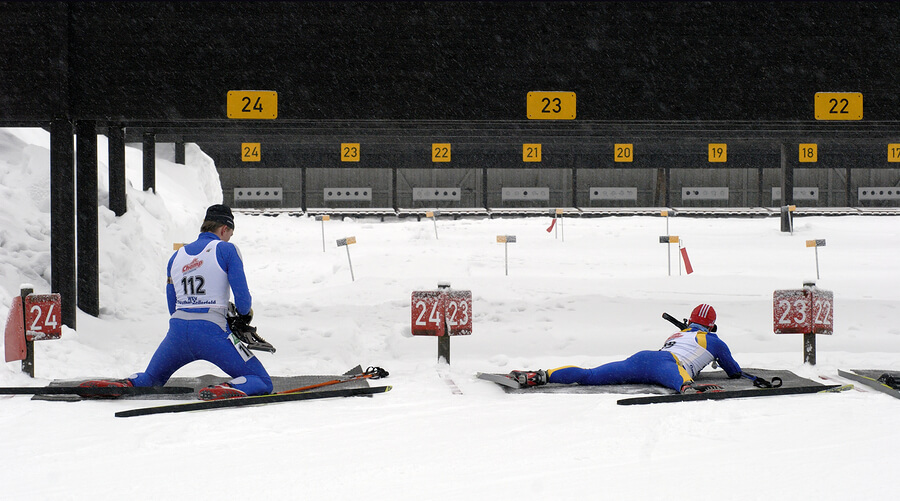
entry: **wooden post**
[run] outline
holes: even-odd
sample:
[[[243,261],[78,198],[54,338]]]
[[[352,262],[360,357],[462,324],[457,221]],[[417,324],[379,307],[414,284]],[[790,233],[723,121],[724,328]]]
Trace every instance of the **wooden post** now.
[[[816,365],[816,334],[812,333],[803,333],[804,347],[804,363],[807,363],[811,365]]]
[[[76,253],[72,251],[76,245],[75,162],[75,156],[73,136],[74,124],[66,118],[58,118],[51,122],[50,184],[51,200],[51,290],[61,295],[63,304],[62,323],[75,330],[77,304]]]
[[[35,374],[34,363],[34,340],[28,340],[26,334],[26,355],[21,364],[22,371],[34,379]],[[27,317],[27,312],[25,306],[25,300],[27,296],[33,293],[33,289],[29,288],[21,288],[20,293],[23,306],[23,326],[27,332],[28,327],[26,319]]]
[[[450,362],[450,336],[446,334],[438,337],[438,363],[443,359],[449,366]]]
[[[83,311],[95,317],[99,317],[99,257],[97,173],[98,169],[96,123],[89,120],[80,120],[75,123],[77,148],[76,183],[78,188],[76,192],[76,214],[77,232],[76,247],[77,306]]]
[[[788,161],[786,151],[786,145],[782,143],[780,148],[781,158],[781,171],[782,175],[781,188],[781,201],[783,207],[789,207],[793,205],[794,173],[792,164]],[[781,214],[781,232],[792,232],[792,223],[790,213],[783,210]]]
[[[182,165],[185,165],[186,159],[186,149],[184,139],[179,137],[175,142],[175,163]]]
[[[449,367],[450,361],[450,332],[449,327],[445,324],[444,334],[442,336],[438,336],[438,364],[443,359]],[[448,282],[438,282],[438,289],[444,291],[449,291],[451,284]],[[442,322],[447,322],[447,320],[442,314]]]
[[[121,124],[110,124],[108,128],[108,152],[109,192],[109,208],[113,211],[116,216],[123,216],[127,210],[126,185],[127,187],[125,160],[125,131]]]
[[[143,137],[143,191],[151,191],[156,192],[155,179],[155,134],[151,132],[144,132]]]

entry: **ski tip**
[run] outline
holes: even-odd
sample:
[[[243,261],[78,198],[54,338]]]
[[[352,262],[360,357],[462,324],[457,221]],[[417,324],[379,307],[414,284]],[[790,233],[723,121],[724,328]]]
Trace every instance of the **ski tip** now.
[[[834,386],[824,389],[819,393],[835,393],[839,392],[848,391],[854,389],[854,384],[846,384],[844,385]]]
[[[358,364],[357,366],[349,370],[342,374],[344,376],[352,376],[359,375],[363,374],[363,368]]]

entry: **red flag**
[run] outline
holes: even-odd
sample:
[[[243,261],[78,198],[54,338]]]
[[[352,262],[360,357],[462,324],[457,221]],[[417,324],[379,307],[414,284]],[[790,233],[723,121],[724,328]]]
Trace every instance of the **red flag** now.
[[[25,360],[27,353],[27,349],[23,308],[23,302],[21,297],[17,295],[13,299],[11,307],[9,311],[5,331],[5,358],[6,362],[21,360]]]
[[[680,249],[683,260],[687,274],[691,274],[693,271],[686,249],[686,247],[683,247]]]
[[[557,221],[557,218],[553,218],[550,226],[546,230],[548,233],[552,231]]]

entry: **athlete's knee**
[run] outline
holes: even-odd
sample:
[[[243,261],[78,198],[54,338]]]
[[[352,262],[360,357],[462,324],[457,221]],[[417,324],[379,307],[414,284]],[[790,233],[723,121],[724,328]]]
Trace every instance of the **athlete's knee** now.
[[[162,386],[168,381],[161,380],[161,378],[155,377],[150,373],[145,372],[130,375],[127,379],[130,380],[135,387],[141,387]]]
[[[271,378],[268,376],[262,376],[261,375],[260,380],[263,386],[264,392],[267,394],[272,392],[274,388]]]

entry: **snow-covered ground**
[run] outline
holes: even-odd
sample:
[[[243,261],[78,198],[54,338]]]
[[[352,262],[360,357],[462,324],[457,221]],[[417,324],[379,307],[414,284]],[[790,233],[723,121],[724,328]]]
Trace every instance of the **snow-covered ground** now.
[[[743,367],[786,369],[806,377],[837,376],[837,368],[900,369],[900,266],[896,258],[900,234],[895,216],[797,217],[793,236],[779,231],[779,219],[669,218],[670,233],[683,237],[696,273],[679,276],[673,250],[673,276],[667,276],[667,246],[657,243],[667,226],[662,217],[615,217],[565,220],[564,241],[546,230],[550,218],[437,220],[439,240],[431,220],[381,221],[365,219],[324,222],[326,251],[322,251],[322,223],[306,217],[237,215],[234,242],[244,255],[259,332],[279,350],[259,357],[272,375],[338,374],[360,363],[389,369],[392,392],[372,398],[339,399],[122,419],[113,412],[158,403],[154,401],[45,402],[22,396],[0,398],[0,499],[410,499],[695,499],[894,499],[897,491],[891,473],[900,441],[896,422],[900,401],[874,391],[628,407],[616,406],[616,394],[506,394],[497,386],[474,378],[475,372],[578,365],[593,366],[661,345],[674,328],[660,317],[664,310],[681,319],[698,303],[709,302],[718,310],[720,334]],[[65,328],[61,340],[36,342],[36,380],[23,375],[18,361],[0,367],[0,386],[43,385],[54,379],[125,376],[143,369],[167,328],[163,270],[174,243],[194,240],[206,206],[222,201],[220,184],[211,159],[190,145],[184,167],[159,147],[156,194],[141,192],[141,153],[128,148],[128,213],[118,219],[107,209],[106,144],[100,137],[100,319],[79,313],[76,331]],[[0,129],[0,317],[4,318],[21,284],[30,283],[39,294],[49,292],[49,136],[42,130]],[[452,339],[449,375],[463,394],[454,394],[438,373],[436,338],[410,336],[410,292],[435,288],[440,280],[473,292],[474,334]],[[818,336],[818,366],[802,364],[802,335],[773,335],[772,291],[797,288],[816,275],[815,249],[805,247],[806,239],[827,239],[819,251],[819,287],[834,291],[834,336]],[[213,365],[195,362],[175,375],[221,374]],[[509,249],[509,275],[504,275],[504,249],[496,235],[517,235]],[[347,251],[334,241],[352,235],[359,242],[349,247],[355,280],[351,280]]]

